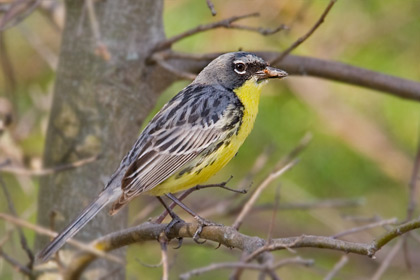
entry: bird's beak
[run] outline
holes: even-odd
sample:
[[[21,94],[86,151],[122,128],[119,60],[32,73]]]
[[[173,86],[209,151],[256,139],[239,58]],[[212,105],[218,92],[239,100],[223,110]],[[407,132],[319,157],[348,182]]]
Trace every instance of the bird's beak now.
[[[261,81],[267,79],[274,78],[278,78],[280,79],[285,77],[289,75],[284,71],[276,68],[275,68],[267,66],[265,69],[257,72],[256,73],[258,81]]]

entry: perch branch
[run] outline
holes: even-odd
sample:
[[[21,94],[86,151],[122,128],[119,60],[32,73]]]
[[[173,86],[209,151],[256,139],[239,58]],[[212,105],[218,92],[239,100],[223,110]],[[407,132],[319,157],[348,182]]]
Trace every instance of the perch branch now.
[[[270,251],[281,250],[291,248],[315,248],[330,249],[347,253],[352,253],[372,257],[384,246],[392,240],[401,235],[415,229],[420,228],[420,219],[416,219],[400,225],[385,233],[369,243],[362,243],[345,241],[323,236],[304,235],[295,237],[273,239],[271,243],[267,245],[265,241],[258,237],[250,236],[240,233],[231,227],[223,226],[208,226],[204,228],[201,234],[201,238],[213,241],[221,244],[229,248],[236,248],[243,251],[254,252],[264,247],[264,251]],[[167,224],[155,224],[146,222],[140,225],[107,235],[93,242],[93,246],[107,252],[130,244],[158,239],[161,233],[166,228]],[[67,268],[65,275],[67,279],[74,279],[80,276],[83,271],[97,256],[89,252],[79,252],[73,259]],[[197,228],[197,224],[177,223],[170,231],[167,236],[169,239],[182,238],[192,238]]]

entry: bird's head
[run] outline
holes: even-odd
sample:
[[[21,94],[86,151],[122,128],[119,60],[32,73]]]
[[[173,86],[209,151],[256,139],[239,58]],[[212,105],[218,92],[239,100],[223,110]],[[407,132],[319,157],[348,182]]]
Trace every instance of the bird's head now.
[[[199,74],[195,80],[195,82],[205,84],[218,84],[232,90],[241,87],[247,80],[254,80],[257,84],[272,78],[282,78],[288,76],[285,71],[268,66],[268,63],[261,58],[251,53],[245,52],[233,52],[221,55],[208,64]]]

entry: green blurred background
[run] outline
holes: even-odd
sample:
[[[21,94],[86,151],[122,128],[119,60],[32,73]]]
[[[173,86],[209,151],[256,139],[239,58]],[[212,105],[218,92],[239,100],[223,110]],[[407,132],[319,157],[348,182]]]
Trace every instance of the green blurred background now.
[[[419,104],[367,89],[320,79],[293,76],[283,81],[273,81],[264,89],[255,128],[235,159],[210,182],[221,182],[234,175],[228,186],[236,188],[250,171],[256,158],[266,150],[270,150],[269,157],[265,165],[252,180],[251,192],[274,167],[278,161],[298,144],[301,138],[310,133],[313,139],[299,157],[300,162],[265,191],[257,204],[274,203],[277,189],[281,203],[300,203],[334,199],[354,199],[363,202],[361,206],[338,208],[317,208],[302,210],[281,210],[277,212],[273,237],[286,237],[304,234],[331,235],[362,224],[348,217],[389,219],[394,217],[404,221],[408,200],[408,185],[419,135]],[[338,0],[324,23],[294,54],[344,62],[352,65],[417,81],[420,77],[419,57],[420,49],[420,0],[356,1]],[[61,32],[36,11],[16,27],[5,31],[4,36],[10,59],[16,71],[16,89],[13,97],[16,107],[14,123],[0,138],[0,159],[12,158],[14,162],[33,169],[40,168],[49,109],[55,75],[54,64],[58,57]],[[243,20],[242,24],[270,28],[286,23],[291,29],[266,37],[251,32],[221,29],[202,33],[188,38],[174,45],[175,50],[191,53],[226,52],[240,49],[248,51],[259,50],[281,51],[309,30],[330,1],[291,0],[285,1],[213,0],[218,15],[213,18],[204,1],[182,0],[166,0],[164,18],[166,33],[169,37],[196,26],[236,15],[259,12],[261,17]],[[169,251],[172,278],[191,269],[217,262],[238,260],[241,252],[224,248],[213,250],[217,245],[208,242],[201,247],[186,241],[182,249]],[[286,250],[273,253],[277,259],[296,256],[314,259],[316,263],[311,267],[285,266],[278,271],[281,279],[322,279],[344,253],[315,249],[298,249],[295,254]],[[36,222],[36,200],[38,181],[36,177],[16,176],[4,173],[3,178],[10,192],[19,216],[31,222]],[[157,242],[130,246],[128,258],[128,279],[158,279],[163,271],[161,267],[153,268],[143,265],[160,263],[160,248]],[[392,242],[371,259],[363,256],[349,255],[349,261],[335,279],[370,279],[392,247]],[[411,272],[404,262],[403,252],[399,253],[381,279],[418,279],[420,259],[418,243],[413,239],[408,239]],[[266,238],[273,211],[255,211],[246,220],[240,230],[244,233]],[[193,193],[186,203],[196,209],[211,207],[231,194],[222,190],[212,189]],[[347,236],[342,239],[360,242],[369,242],[385,231],[381,227]],[[27,262],[15,233],[3,248],[23,263]],[[161,97],[154,112],[189,82],[174,83]],[[18,279],[22,277],[0,258],[0,279]],[[131,203],[130,214],[134,218],[151,199],[146,197]],[[231,271],[219,270],[199,276],[199,279],[226,279]],[[0,96],[10,96],[10,79],[2,75],[0,79]],[[229,225],[234,221],[235,215],[218,214],[207,218]],[[0,238],[7,235],[13,227],[0,220]],[[6,199],[0,195],[0,211],[7,212]],[[257,273],[247,271],[242,279],[256,279]],[[23,230],[29,241],[33,244],[34,232]],[[149,216],[159,215],[159,208]]]

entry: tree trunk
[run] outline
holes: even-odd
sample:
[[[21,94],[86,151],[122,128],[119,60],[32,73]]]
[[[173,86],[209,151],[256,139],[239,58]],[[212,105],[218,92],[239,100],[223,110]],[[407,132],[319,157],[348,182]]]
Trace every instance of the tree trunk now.
[[[94,23],[85,0],[67,0],[66,4],[67,12],[53,101],[47,135],[44,162],[45,168],[73,162],[96,155],[100,156],[99,160],[70,171],[60,172],[41,179],[38,201],[38,223],[49,228],[51,210],[59,212],[54,227],[58,232],[68,223],[99,193],[107,179],[118,166],[120,160],[131,147],[138,135],[140,126],[160,94],[172,81],[169,75],[156,66],[146,64],[145,60],[151,48],[159,41],[165,38],[162,20],[163,0],[140,1],[136,0],[102,1],[93,1],[99,32],[94,32]],[[77,235],[77,239],[90,241],[110,232],[123,228],[126,221],[127,211],[120,213],[115,217],[111,217],[103,211]],[[100,260],[101,275],[118,269],[118,265]],[[106,47],[110,55],[109,61],[105,55],[98,55],[100,42]],[[38,237],[37,242],[38,249],[47,244],[47,238]],[[121,269],[113,278],[124,279],[124,269]]]

